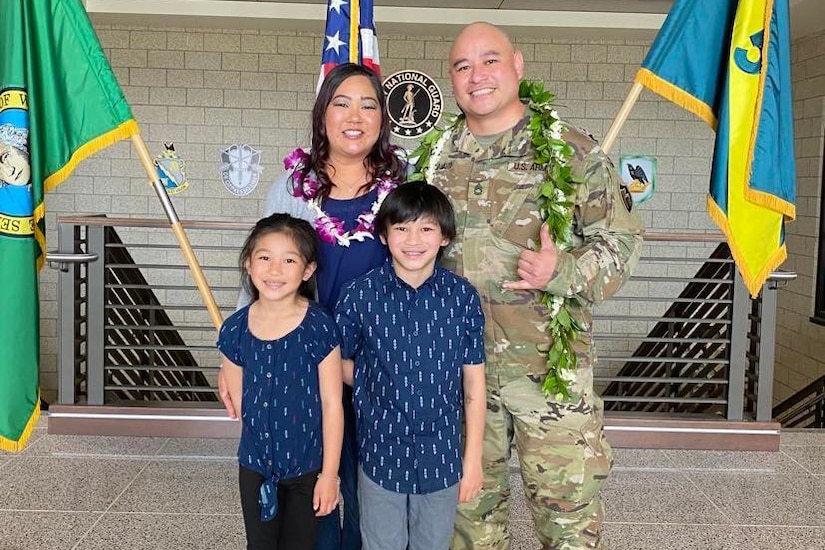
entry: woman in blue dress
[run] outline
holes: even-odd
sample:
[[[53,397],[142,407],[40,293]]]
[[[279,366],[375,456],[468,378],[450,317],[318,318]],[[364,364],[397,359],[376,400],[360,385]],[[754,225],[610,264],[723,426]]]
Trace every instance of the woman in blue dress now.
[[[313,223],[320,240],[316,278],[318,303],[332,311],[342,285],[382,264],[387,256],[386,248],[374,234],[374,218],[385,196],[405,179],[407,169],[406,162],[398,156],[390,142],[389,122],[384,109],[385,97],[380,80],[370,69],[354,64],[343,64],[332,70],[321,84],[312,112],[311,150],[295,149],[284,161],[286,171],[273,184],[266,199],[265,214],[284,212]],[[357,449],[351,387],[344,387],[345,430],[340,469],[341,493],[343,500],[343,529],[338,528],[341,520],[337,510],[323,519],[316,550],[357,550],[361,548],[357,493]]]

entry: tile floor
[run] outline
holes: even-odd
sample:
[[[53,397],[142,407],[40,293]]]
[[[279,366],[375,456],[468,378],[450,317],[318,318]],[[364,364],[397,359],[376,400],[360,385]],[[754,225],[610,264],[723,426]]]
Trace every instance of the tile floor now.
[[[25,451],[17,455],[0,454],[0,550],[208,550],[232,550],[245,548],[236,484],[235,441],[225,440],[59,436],[47,434],[43,419]],[[604,493],[608,517],[603,532],[611,550],[683,549],[720,550],[770,549],[825,550],[825,432],[784,432],[780,452],[720,452],[617,449],[615,467]],[[521,480],[513,469],[514,501],[511,512],[512,550],[539,549],[525,503],[520,497]]]

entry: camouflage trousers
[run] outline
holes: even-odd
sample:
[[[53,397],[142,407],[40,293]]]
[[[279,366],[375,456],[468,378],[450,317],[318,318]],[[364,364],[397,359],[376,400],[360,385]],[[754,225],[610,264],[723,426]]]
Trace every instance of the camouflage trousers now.
[[[599,533],[604,513],[600,495],[601,488],[612,466],[612,450],[603,437],[603,410],[601,398],[592,393],[592,370],[588,368],[579,370],[578,388],[589,388],[577,402],[562,404],[546,400],[541,389],[541,377],[528,375],[502,380],[488,369],[487,392],[487,414],[483,447],[484,483],[482,493],[474,500],[459,505],[452,545],[453,550],[506,550],[510,548],[508,524],[510,486],[509,465],[511,442],[515,441],[526,498],[543,550],[604,549]]]

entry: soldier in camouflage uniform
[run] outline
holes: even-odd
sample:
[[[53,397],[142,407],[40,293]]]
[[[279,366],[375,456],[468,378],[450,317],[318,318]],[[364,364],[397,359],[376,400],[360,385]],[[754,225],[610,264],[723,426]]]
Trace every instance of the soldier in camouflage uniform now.
[[[627,278],[640,256],[642,227],[610,161],[591,138],[571,130],[563,137],[574,147],[573,171],[584,183],[574,187],[574,246],[569,253],[557,249],[540,219],[535,201],[544,169],[535,163],[528,127],[529,112],[518,98],[518,83],[524,69],[521,54],[513,49],[507,36],[491,25],[476,23],[464,29],[455,42],[450,56],[452,88],[464,115],[439,154],[430,181],[444,190],[455,204],[458,234],[443,263],[470,280],[480,293],[486,318],[485,339],[487,358],[488,407],[484,446],[485,477],[483,494],[459,507],[453,544],[454,549],[509,549],[508,527],[509,463],[511,442],[515,440],[526,497],[543,548],[565,550],[603,547],[599,532],[604,513],[599,490],[611,469],[611,450],[603,436],[603,405],[593,390],[593,355],[590,306],[613,295]],[[573,402],[559,402],[544,396],[541,386],[547,372],[545,356],[537,349],[549,346],[549,336],[544,328],[550,313],[540,302],[542,291],[573,298],[578,306],[574,314],[586,329],[575,346],[579,368],[572,386]]]

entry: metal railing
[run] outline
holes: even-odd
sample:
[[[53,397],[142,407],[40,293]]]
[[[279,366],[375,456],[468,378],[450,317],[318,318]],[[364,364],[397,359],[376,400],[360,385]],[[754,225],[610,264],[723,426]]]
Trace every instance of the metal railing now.
[[[727,245],[709,241],[717,246],[708,258],[704,249],[679,258],[650,256],[645,259],[655,273],[639,276],[637,280],[645,280],[647,296],[632,296],[631,301],[635,303],[642,301],[664,310],[658,318],[645,312],[644,320],[655,323],[647,334],[637,336],[638,344],[631,354],[613,354],[605,360],[623,364],[616,375],[605,378],[611,383],[601,392],[608,410],[642,412],[683,412],[716,413],[726,405],[733,296],[733,265]],[[668,273],[663,266],[679,267],[684,273]],[[679,236],[668,236],[668,243],[679,242]],[[620,335],[631,344],[635,338],[630,335]],[[694,235],[680,238],[694,243]],[[614,335],[603,334],[600,338],[615,339]],[[680,288],[678,295],[672,296]]]
[[[672,415],[704,413],[734,420],[769,420],[773,373],[773,345],[776,302],[776,282],[766,284],[759,299],[751,300],[727,253],[719,253],[722,236],[701,234],[648,234],[641,266],[619,294],[594,311],[594,338],[598,359],[595,380],[609,410]],[[91,217],[59,217],[58,222],[58,255],[48,257],[62,267],[59,277],[59,404],[117,405],[145,401],[204,407],[203,400],[213,400],[219,356],[214,347],[216,332],[166,221]],[[223,315],[233,312],[238,298],[238,251],[251,223],[183,222]]]
[[[216,401],[215,384],[220,360],[214,345],[216,332],[167,223],[160,220],[73,217],[58,219],[58,251],[47,258],[61,268],[58,284],[59,320],[59,365],[58,400],[60,404],[118,405],[146,401],[156,404],[195,402],[202,407],[205,401]],[[217,302],[226,316],[234,310],[238,296],[237,256],[240,244],[251,225],[217,222],[184,223]]]
[[[645,254],[636,273],[622,291],[595,314],[595,338],[599,357],[595,379],[608,411],[678,415],[699,414],[721,417],[734,421],[750,419],[764,421],[771,420],[776,294],[777,283],[796,275],[776,272],[756,299],[751,299],[721,236],[702,234],[647,234]],[[625,315],[615,315],[617,308],[612,303],[626,305]],[[634,327],[628,331],[616,326],[617,319]]]
[[[824,375],[785,400],[773,409],[774,419],[784,427],[791,428],[825,428],[825,377]]]

